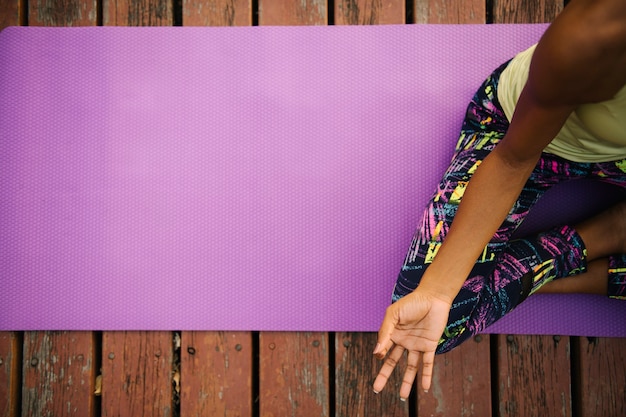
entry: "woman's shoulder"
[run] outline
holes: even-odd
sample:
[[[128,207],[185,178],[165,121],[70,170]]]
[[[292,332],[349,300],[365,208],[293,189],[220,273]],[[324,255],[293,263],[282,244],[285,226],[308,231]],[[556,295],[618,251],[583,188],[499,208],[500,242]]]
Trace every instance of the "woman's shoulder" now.
[[[533,56],[529,79],[537,84],[539,97],[546,102],[554,101],[558,103],[579,104],[603,101],[612,98],[626,83],[626,0],[572,0],[544,34]]]

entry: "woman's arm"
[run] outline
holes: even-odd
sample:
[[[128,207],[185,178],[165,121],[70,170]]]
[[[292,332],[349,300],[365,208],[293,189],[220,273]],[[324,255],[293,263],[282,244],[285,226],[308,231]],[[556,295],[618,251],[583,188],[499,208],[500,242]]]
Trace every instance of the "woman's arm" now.
[[[378,335],[378,343],[374,353],[380,359],[387,357],[374,384],[374,391],[381,391],[406,349],[408,353],[407,366],[400,392],[401,398],[407,398],[421,362],[422,366],[422,388],[427,391],[430,386],[436,348],[446,325],[452,303],[465,281],[476,260],[505,218],[538,160],[542,150],[558,131],[572,110],[571,106],[544,107],[537,104],[531,92],[526,91],[520,98],[514,118],[523,129],[507,133],[507,138],[503,139],[482,163],[470,180],[450,229],[433,262],[426,270],[418,286],[414,291],[388,307]],[[525,133],[532,136],[532,145],[523,148],[521,152],[516,151],[516,144],[523,140]]]
[[[501,224],[515,202],[544,149],[559,131],[573,110],[580,104],[605,100],[613,97],[626,81],[626,2],[618,0],[619,4],[609,7],[615,0],[573,2],[545,33],[534,54],[527,83],[520,96],[509,129],[501,142],[482,163],[469,183],[449,232],[435,259],[424,275],[420,286],[452,303],[478,257]],[[615,17],[621,13],[622,19]]]
[[[404,349],[409,350],[409,359],[401,394],[407,396],[421,359],[423,369],[422,386],[428,390],[438,335],[445,326],[447,319],[442,306],[451,304],[465,281],[477,258],[503,221],[518,197],[543,150],[559,131],[573,110],[580,104],[610,99],[626,82],[626,3],[622,0],[573,0],[545,33],[535,50],[527,83],[520,96],[507,134],[480,166],[470,181],[451,227],[433,262],[425,272],[417,289],[388,308],[379,332],[378,344],[374,354],[382,359],[395,344],[397,349],[389,355],[375,383],[375,390],[381,390]]]

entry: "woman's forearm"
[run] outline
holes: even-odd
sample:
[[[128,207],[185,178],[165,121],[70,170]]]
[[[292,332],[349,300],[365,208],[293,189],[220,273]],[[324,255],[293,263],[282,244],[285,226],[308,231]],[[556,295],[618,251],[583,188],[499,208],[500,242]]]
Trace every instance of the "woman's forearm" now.
[[[450,302],[455,298],[479,256],[507,216],[546,146],[558,132],[567,118],[574,108],[573,104],[545,104],[538,99],[535,90],[527,85],[520,95],[512,121],[504,138],[482,162],[469,182],[449,231],[433,262],[426,271],[420,283],[420,287]]]
[[[450,229],[434,260],[425,273],[419,287],[433,293],[451,303],[461,288],[476,261],[489,241],[505,219],[521,191],[536,162],[528,161],[526,167],[510,166],[495,150],[481,164],[469,183]]]

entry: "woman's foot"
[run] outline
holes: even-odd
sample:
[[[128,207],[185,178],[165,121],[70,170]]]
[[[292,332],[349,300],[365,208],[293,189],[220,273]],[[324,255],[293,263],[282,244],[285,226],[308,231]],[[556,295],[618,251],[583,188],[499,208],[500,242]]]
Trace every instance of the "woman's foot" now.
[[[575,226],[575,228],[585,244],[588,262],[598,259],[606,257],[613,254],[626,253],[626,200],[611,207],[598,215],[586,220]]]
[[[546,283],[535,292],[540,293],[584,293],[606,295],[608,286],[608,255],[620,253],[626,253],[626,201],[623,201],[595,216],[578,224],[575,228],[585,244],[588,264],[586,273],[562,278]]]

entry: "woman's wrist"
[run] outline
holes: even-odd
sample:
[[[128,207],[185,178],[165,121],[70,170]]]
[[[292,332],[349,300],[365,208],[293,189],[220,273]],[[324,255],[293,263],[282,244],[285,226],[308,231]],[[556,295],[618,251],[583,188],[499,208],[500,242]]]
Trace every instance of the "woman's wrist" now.
[[[447,282],[448,280],[439,278],[435,276],[437,274],[431,274],[429,275],[425,274],[417,288],[421,292],[427,294],[451,305],[454,299],[455,299],[463,284],[464,280],[462,281],[460,285],[456,285],[452,282]]]

